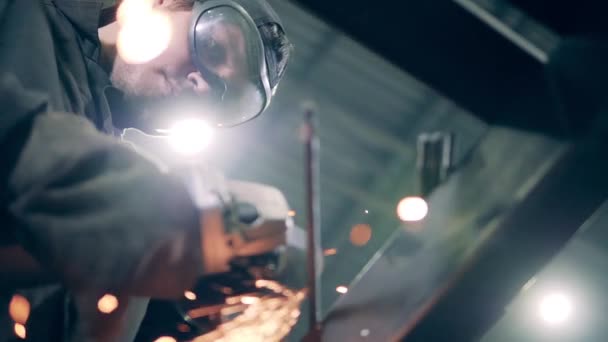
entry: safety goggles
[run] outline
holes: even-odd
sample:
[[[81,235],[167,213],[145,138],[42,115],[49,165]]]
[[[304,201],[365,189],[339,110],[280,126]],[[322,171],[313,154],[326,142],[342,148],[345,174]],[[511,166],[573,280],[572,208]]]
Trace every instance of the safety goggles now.
[[[252,119],[264,111],[269,104],[272,95],[265,58],[263,41],[254,21],[246,10],[236,2],[228,0],[195,1],[189,35],[191,59],[209,88],[209,94],[204,103],[206,116],[211,123],[221,127],[234,126]]]

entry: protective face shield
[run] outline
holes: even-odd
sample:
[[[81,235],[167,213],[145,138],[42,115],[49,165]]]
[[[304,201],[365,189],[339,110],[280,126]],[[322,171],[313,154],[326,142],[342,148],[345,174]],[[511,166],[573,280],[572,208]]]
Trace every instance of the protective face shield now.
[[[191,58],[194,64],[209,87],[209,94],[197,104],[204,107],[206,121],[221,127],[234,126],[252,119],[264,111],[270,103],[272,95],[267,63],[272,61],[266,58],[264,44],[258,26],[269,23],[280,23],[277,15],[264,0],[204,0],[196,1],[193,7],[189,36]]]

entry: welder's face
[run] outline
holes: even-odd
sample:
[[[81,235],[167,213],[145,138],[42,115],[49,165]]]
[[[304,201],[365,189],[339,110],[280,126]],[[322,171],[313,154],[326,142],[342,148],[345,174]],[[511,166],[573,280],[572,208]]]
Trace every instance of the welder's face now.
[[[192,62],[189,49],[188,34],[191,17],[191,11],[181,11],[165,10],[170,20],[172,28],[172,33],[169,45],[160,55],[147,63],[139,64],[129,64],[118,55],[111,75],[112,84],[125,93],[127,97],[135,102],[146,104],[166,103],[184,97],[193,97],[203,101],[210,92],[209,85],[197,70]],[[212,67],[214,73],[225,79],[236,80],[246,72],[239,66],[244,66],[245,46],[244,38],[240,32],[227,27],[214,33],[214,44],[205,49],[205,63]],[[158,5],[162,11],[163,4]]]

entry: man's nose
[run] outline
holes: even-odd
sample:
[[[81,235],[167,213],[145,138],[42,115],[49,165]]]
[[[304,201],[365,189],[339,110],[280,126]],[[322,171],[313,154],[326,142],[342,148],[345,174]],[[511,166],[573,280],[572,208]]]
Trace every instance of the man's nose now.
[[[192,87],[193,90],[197,93],[205,93],[209,90],[209,86],[202,76],[198,71],[193,71],[195,72],[191,72],[187,75],[188,85]]]

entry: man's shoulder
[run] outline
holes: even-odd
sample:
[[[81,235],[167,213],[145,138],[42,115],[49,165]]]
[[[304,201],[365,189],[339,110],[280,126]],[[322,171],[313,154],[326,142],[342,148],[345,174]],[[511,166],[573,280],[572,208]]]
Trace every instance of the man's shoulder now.
[[[106,6],[110,4],[110,1],[98,0],[42,0],[49,6],[51,6],[61,13],[77,31],[91,39],[96,40],[97,38],[97,30],[102,9]]]
[[[10,2],[9,6],[3,6],[6,12],[2,12],[0,39],[0,74],[6,73],[14,76],[24,89],[44,94],[47,98],[49,109],[70,112],[96,120],[98,115],[93,99],[97,96],[96,89],[107,82],[107,76],[95,63],[98,52],[97,23],[102,1],[50,0],[19,0]],[[28,41],[23,45],[17,38]],[[0,5],[7,2],[0,0]]]

